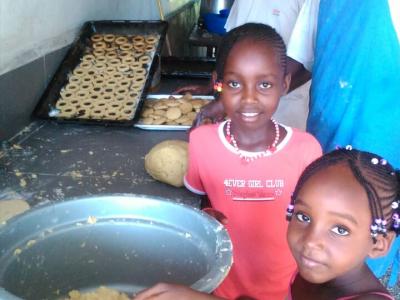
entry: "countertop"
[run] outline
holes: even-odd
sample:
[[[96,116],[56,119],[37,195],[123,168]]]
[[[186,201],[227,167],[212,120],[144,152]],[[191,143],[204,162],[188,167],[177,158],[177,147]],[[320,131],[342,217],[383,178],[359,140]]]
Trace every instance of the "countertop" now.
[[[23,199],[33,206],[43,202],[54,201],[61,201],[75,197],[93,195],[103,195],[117,193],[130,193],[164,197],[199,208],[200,198],[183,187],[177,188],[154,180],[144,169],[144,157],[155,144],[167,139],[174,139],[187,140],[189,134],[185,131],[150,131],[131,127],[71,124],[45,120],[37,119],[12,138],[2,143],[0,151],[0,199]],[[162,79],[160,85],[151,92],[163,94],[169,93],[177,87],[190,83],[207,82],[207,79],[194,81],[190,81],[171,79]]]

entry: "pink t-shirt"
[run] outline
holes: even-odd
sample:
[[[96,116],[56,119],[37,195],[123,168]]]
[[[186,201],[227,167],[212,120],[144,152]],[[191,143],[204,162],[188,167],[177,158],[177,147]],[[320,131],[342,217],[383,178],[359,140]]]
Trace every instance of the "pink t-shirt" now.
[[[247,162],[240,158],[235,149],[225,138],[223,129],[224,123],[211,125],[204,125],[192,131],[190,135],[189,150],[189,164],[187,173],[185,177],[185,186],[190,190],[199,194],[207,194],[211,202],[212,207],[224,213],[228,219],[227,228],[233,243],[233,251],[234,263],[227,277],[214,293],[231,300],[243,294],[258,299],[284,299],[287,294],[290,278],[296,268],[294,260],[291,255],[286,239],[287,223],[285,219],[286,209],[298,178],[307,165],[322,154],[321,147],[314,137],[309,134],[289,127],[285,127],[287,134],[274,153],[266,157],[256,159],[252,162]],[[255,153],[246,153],[250,155]]]

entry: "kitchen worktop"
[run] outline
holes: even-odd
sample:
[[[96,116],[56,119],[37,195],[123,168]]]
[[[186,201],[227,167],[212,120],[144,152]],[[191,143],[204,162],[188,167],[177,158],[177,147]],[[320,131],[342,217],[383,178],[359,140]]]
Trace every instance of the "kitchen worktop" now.
[[[164,197],[197,207],[200,205],[200,198],[183,187],[177,188],[157,181],[148,175],[144,168],[144,157],[155,144],[167,139],[174,139],[187,140],[189,134],[185,131],[156,131],[144,130],[132,127],[71,124],[45,120],[35,119],[30,125],[23,129],[14,137],[2,143],[0,150],[0,199],[23,199],[33,206],[39,203],[50,201],[62,201],[68,198],[91,195],[102,195],[116,193],[130,193]],[[188,84],[183,80],[170,79],[174,86],[163,79],[160,85],[152,92],[159,93],[168,93],[178,86]]]
[[[176,139],[187,140],[187,132],[173,132],[147,131],[135,128],[109,127],[90,125],[63,124],[52,121],[40,121],[36,120],[12,139],[4,143],[0,155],[0,199],[25,199],[31,206],[44,201],[61,201],[68,198],[86,195],[101,195],[115,193],[131,193],[165,197],[194,206],[199,206],[199,198],[184,188],[176,188],[154,180],[146,172],[144,168],[144,157],[151,147],[166,139]]]

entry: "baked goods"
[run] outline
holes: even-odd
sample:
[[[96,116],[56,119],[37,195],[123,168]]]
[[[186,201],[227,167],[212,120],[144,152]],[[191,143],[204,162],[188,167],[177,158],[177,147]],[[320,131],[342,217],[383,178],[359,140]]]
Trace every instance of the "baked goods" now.
[[[78,292],[80,291],[74,290],[70,291],[68,294],[69,297],[64,299],[65,300],[128,300],[130,299],[126,294],[118,292],[117,290],[112,289],[102,286],[99,287],[99,288],[94,291],[84,293]]]
[[[165,98],[153,99],[146,99],[137,124],[150,125],[166,125],[187,126],[191,126],[196,116],[196,114],[204,105],[208,104],[211,100],[194,97],[188,93],[183,96],[170,96]]]
[[[182,187],[184,174],[186,173],[188,158],[188,143],[181,140],[166,140],[154,146],[145,157],[145,168],[149,175],[150,175],[155,179],[168,184],[178,187]]]
[[[67,83],[60,92],[60,96],[55,105],[56,112],[52,111],[51,116],[68,119],[125,120],[130,120],[134,117],[139,100],[147,78],[151,61],[152,61],[159,38],[156,34],[146,35],[124,35],[95,33],[90,38],[89,44],[79,63],[69,74]]]
[[[25,201],[21,199],[13,199],[11,200],[1,200],[0,203],[0,224],[4,223],[5,222],[9,219],[14,216],[22,213],[30,208],[29,204]]]

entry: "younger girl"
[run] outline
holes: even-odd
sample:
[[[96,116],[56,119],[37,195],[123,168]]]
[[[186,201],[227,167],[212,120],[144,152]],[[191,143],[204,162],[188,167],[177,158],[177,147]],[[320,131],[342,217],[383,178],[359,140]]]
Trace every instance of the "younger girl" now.
[[[348,145],[345,149],[339,149],[325,155],[308,166],[300,177],[287,212],[290,222],[287,235],[290,248],[297,264],[298,272],[291,285],[289,299],[299,300],[304,299],[344,300],[349,299],[393,299],[365,264],[366,257],[374,258],[385,255],[390,247],[394,235],[400,231],[399,203],[400,195],[399,175],[386,160],[374,154],[355,150]]]
[[[277,108],[280,97],[286,93],[290,82],[290,77],[286,71],[286,61],[285,46],[281,37],[268,25],[248,23],[230,31],[222,40],[217,57],[216,80],[215,88],[219,99],[223,105],[228,120],[221,123],[201,126],[191,131],[189,145],[189,165],[185,180],[186,187],[197,194],[208,196],[212,208],[224,214],[228,220],[226,226],[233,242],[233,253],[234,263],[227,277],[217,289],[215,295],[230,299],[245,295],[258,299],[283,299],[287,294],[290,278],[295,269],[295,263],[290,253],[286,238],[287,223],[282,219],[298,178],[306,166],[321,154],[320,145],[311,135],[278,123],[271,118]]]

